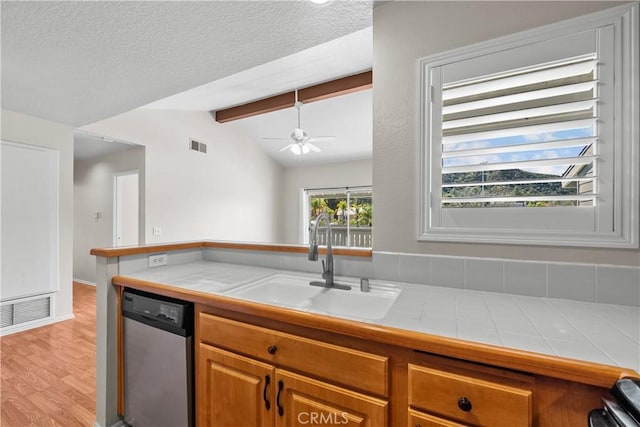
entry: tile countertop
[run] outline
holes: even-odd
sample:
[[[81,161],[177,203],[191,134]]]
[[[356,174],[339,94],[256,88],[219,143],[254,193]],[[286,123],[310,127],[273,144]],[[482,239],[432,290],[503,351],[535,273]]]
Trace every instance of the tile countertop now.
[[[422,285],[371,280],[372,289],[382,283],[391,283],[403,290],[384,318],[375,320],[344,316],[338,317],[463,340],[626,368],[640,373],[640,308],[540,297],[533,297]],[[224,295],[233,288],[276,274],[286,274],[318,280],[320,275],[244,265],[201,261],[179,265],[164,267],[137,273],[128,273],[129,277],[210,294]],[[357,279],[343,279],[357,284]]]

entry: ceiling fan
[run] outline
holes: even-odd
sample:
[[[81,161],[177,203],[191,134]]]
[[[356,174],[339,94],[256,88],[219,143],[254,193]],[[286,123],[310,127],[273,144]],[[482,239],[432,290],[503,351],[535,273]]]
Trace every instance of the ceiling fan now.
[[[290,143],[279,150],[280,151],[290,150],[295,155],[300,155],[307,154],[312,151],[315,152],[322,152],[321,148],[314,144],[318,142],[327,142],[336,140],[336,136],[321,136],[309,137],[307,133],[301,128],[301,111],[303,103],[298,100],[298,92],[296,89],[295,94],[295,103],[294,105],[297,110],[297,127],[295,127],[289,138],[261,138],[264,140],[288,142]]]

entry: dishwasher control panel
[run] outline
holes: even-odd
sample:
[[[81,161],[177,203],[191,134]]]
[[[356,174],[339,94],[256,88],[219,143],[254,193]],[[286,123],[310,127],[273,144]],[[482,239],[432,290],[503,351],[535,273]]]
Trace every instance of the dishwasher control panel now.
[[[147,296],[137,292],[135,293],[129,290],[125,290],[122,295],[122,308],[123,314],[131,314],[143,317],[151,321],[158,321],[164,323],[168,323],[178,327],[183,327],[185,323],[185,316],[188,304],[180,301],[172,301],[161,299],[157,296]]]

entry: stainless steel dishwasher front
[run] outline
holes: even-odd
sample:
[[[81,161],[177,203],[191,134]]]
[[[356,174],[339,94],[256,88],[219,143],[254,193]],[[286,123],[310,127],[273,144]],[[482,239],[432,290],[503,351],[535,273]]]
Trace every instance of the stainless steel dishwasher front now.
[[[193,360],[193,305],[186,302],[128,289],[123,292],[122,303],[123,329],[125,422],[134,427],[192,427],[194,423]]]

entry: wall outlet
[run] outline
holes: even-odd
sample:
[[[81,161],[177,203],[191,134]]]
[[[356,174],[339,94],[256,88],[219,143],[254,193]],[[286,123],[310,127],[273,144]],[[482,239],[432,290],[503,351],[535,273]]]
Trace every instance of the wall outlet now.
[[[158,236],[161,235],[162,231],[160,227],[153,227],[152,231],[154,236]]]
[[[167,265],[167,253],[163,254],[150,255],[148,259],[149,268],[163,266]]]

